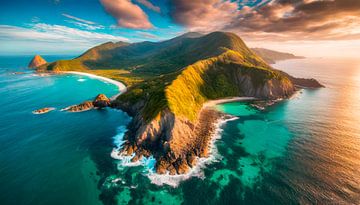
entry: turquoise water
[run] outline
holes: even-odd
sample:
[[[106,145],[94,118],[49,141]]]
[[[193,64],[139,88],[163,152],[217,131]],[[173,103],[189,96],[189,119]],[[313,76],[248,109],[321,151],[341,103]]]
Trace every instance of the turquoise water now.
[[[118,125],[127,124],[128,120],[127,115],[120,111],[107,109],[99,111],[95,110],[81,113],[72,113],[60,112],[61,108],[94,98],[99,93],[103,93],[109,96],[115,95],[118,91],[116,86],[101,81],[74,75],[40,77],[33,74],[26,69],[20,67],[26,66],[29,59],[17,57],[8,58],[0,57],[0,94],[1,98],[0,133],[0,204],[101,204],[99,197],[101,192],[98,188],[103,172],[101,164],[113,165],[110,154],[112,147],[112,137],[116,134]],[[41,115],[33,115],[32,111],[43,107],[55,107],[57,110]],[[12,71],[25,71],[27,74],[13,75]]]
[[[214,160],[189,180],[182,181],[175,187],[167,185],[159,186],[153,183],[169,182],[169,177],[149,178],[149,170],[152,166],[153,160],[143,161],[148,166],[125,166],[119,161],[110,157],[111,150],[120,143],[129,117],[121,111],[114,110],[92,111],[80,113],[64,113],[57,110],[43,115],[32,115],[32,110],[46,106],[60,108],[92,98],[99,92],[110,95],[116,91],[116,87],[100,81],[77,76],[53,76],[43,77],[33,76],[29,73],[24,75],[11,75],[12,70],[21,70],[27,60],[17,60],[17,64],[6,63],[10,60],[0,58],[0,93],[2,97],[0,123],[0,198],[1,204],[359,204],[360,196],[360,103],[360,62],[337,59],[310,59],[283,61],[273,66],[299,77],[313,77],[319,80],[327,87],[323,89],[303,90],[291,99],[276,104],[263,111],[254,110],[245,101],[218,105],[217,109],[237,117],[222,125],[221,137],[215,143]]]

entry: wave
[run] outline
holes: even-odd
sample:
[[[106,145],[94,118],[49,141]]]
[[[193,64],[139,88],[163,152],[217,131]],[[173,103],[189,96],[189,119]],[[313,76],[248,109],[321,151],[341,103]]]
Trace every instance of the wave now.
[[[118,168],[121,169],[124,167],[141,166],[145,168],[145,174],[150,180],[154,184],[160,186],[164,185],[168,185],[173,187],[177,187],[181,182],[193,177],[197,177],[201,179],[205,178],[203,170],[206,166],[212,163],[217,162],[223,158],[218,152],[215,142],[221,138],[221,134],[223,130],[221,127],[227,122],[238,119],[238,117],[233,117],[225,119],[221,119],[216,122],[216,128],[214,133],[209,144],[209,157],[203,158],[197,158],[197,163],[189,172],[185,174],[175,175],[170,175],[169,172],[165,174],[157,174],[155,170],[155,165],[156,161],[153,156],[148,157],[144,157],[140,160],[133,162],[131,161],[135,154],[128,156],[121,153],[120,154],[120,150],[125,141],[123,138],[127,130],[125,126],[118,127],[118,134],[113,137],[115,146],[111,153],[111,157],[115,159],[119,160]]]

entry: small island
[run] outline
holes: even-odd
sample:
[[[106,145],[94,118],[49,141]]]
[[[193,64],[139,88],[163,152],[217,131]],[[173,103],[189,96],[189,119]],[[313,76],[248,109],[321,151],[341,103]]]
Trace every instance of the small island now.
[[[44,107],[46,108],[37,109],[39,110],[35,110],[31,113],[36,114],[44,114],[54,110],[56,109],[52,107]]]
[[[144,157],[153,156],[156,160],[156,173],[174,175],[188,173],[197,163],[197,159],[210,156],[209,148],[217,123],[227,117],[215,110],[208,103],[218,99],[254,98],[266,101],[289,98],[300,88],[308,87],[317,88],[322,86],[319,82],[313,79],[300,79],[273,68],[261,57],[255,52],[246,46],[240,37],[233,33],[223,32],[214,32],[206,35],[188,33],[166,41],[133,43],[119,42],[109,42],[90,49],[80,56],[71,60],[61,60],[36,67],[37,72],[45,72],[60,73],[72,71],[88,73],[98,75],[122,82],[127,86],[123,93],[111,101],[104,100],[103,96],[98,97],[100,101],[88,101],[79,105],[68,107],[68,111],[75,112],[88,110],[96,106],[100,108],[109,106],[115,108],[121,109],[129,114],[132,118],[125,136],[125,142],[122,148],[112,153],[113,157],[125,155],[134,156],[131,161],[136,161]]]

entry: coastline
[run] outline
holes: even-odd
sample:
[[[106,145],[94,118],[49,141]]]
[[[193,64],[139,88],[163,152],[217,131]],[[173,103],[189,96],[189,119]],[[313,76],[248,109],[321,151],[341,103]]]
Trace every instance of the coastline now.
[[[118,87],[119,93],[111,97],[110,96],[110,100],[114,100],[121,94],[127,91],[127,87],[122,83],[118,81],[112,79],[97,75],[83,72],[73,71],[65,71],[63,72],[59,72],[62,74],[72,74],[86,76],[92,78],[98,79],[115,85]]]
[[[216,105],[225,103],[234,102],[249,101],[253,100],[257,100],[257,98],[253,97],[233,97],[229,98],[225,98],[214,100],[212,100],[205,102],[202,108],[202,109],[215,106]]]
[[[238,117],[223,113],[215,108],[215,105],[223,103],[231,102],[255,100],[258,98],[248,97],[234,97],[230,98],[226,98],[208,101],[203,106],[199,114],[198,122],[195,125],[195,129],[194,133],[197,137],[193,139],[194,141],[192,145],[194,149],[199,150],[199,153],[195,157],[193,162],[196,162],[184,173],[176,173],[175,170],[165,170],[161,174],[157,171],[155,159],[152,156],[148,157],[143,157],[135,161],[131,160],[135,157],[134,153],[130,155],[123,154],[120,148],[125,142],[124,138],[125,130],[121,130],[116,140],[118,146],[114,148],[111,153],[111,157],[120,161],[119,163],[123,166],[143,166],[148,169],[146,175],[150,179],[151,183],[160,186],[165,185],[165,184],[173,187],[177,187],[181,181],[184,181],[192,177],[197,177],[201,179],[204,179],[203,169],[208,165],[221,159],[216,147],[215,142],[221,138],[222,126],[228,121],[238,119]]]

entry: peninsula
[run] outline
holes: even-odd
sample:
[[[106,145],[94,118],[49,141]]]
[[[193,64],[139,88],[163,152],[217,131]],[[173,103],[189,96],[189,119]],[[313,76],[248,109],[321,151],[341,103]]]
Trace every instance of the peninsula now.
[[[156,160],[156,169],[157,173],[183,174],[196,164],[196,158],[208,156],[208,146],[215,127],[214,123],[222,116],[205,103],[214,100],[235,97],[243,97],[270,100],[280,98],[288,98],[300,87],[323,87],[320,83],[313,79],[299,79],[269,66],[266,61],[246,46],[244,42],[236,34],[224,32],[215,32],[205,35],[198,35],[191,32],[166,41],[133,43],[119,42],[114,43],[109,42],[90,49],[78,57],[71,60],[61,60],[36,67],[38,72],[66,72],[70,71],[83,72],[102,76],[125,83],[127,87],[126,91],[111,102],[109,106],[121,109],[133,117],[125,137],[126,141],[120,154],[134,155],[133,161],[146,157],[153,156]]]
[[[293,59],[303,59],[306,57],[301,56],[297,56],[293,54],[289,53],[286,53],[272,50],[263,48],[251,48],[253,51],[269,64],[273,64],[279,61]]]

